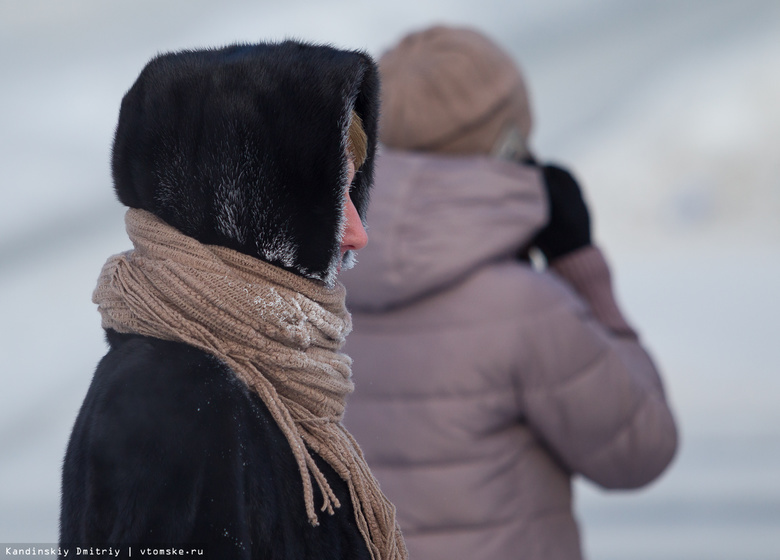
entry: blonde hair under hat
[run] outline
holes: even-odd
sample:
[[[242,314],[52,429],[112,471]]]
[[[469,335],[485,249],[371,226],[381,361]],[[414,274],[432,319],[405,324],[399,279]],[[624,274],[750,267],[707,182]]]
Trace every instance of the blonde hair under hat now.
[[[532,123],[528,96],[520,70],[508,54],[484,35],[473,29],[436,26],[408,35],[380,58],[379,65],[382,82],[380,128],[380,141],[387,146],[398,149],[458,154],[496,153],[506,138],[513,138],[521,147],[513,150],[527,153],[527,142]]]

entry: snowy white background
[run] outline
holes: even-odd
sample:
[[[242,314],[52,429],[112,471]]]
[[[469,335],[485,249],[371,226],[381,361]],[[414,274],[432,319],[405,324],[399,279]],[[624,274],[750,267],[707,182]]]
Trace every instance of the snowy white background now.
[[[620,299],[661,366],[682,431],[681,449],[673,465],[659,481],[639,492],[607,493],[578,481],[578,507],[590,560],[645,559],[780,559],[780,219],[780,2],[769,0],[480,0],[396,0],[382,4],[355,0],[217,1],[193,0],[0,0],[0,376],[0,542],[56,542],[60,467],[69,431],[104,345],[90,292],[106,256],[128,248],[122,222],[123,208],[113,199],[109,168],[110,147],[120,99],[147,60],[159,51],[292,36],[380,53],[408,31],[436,22],[477,25],[504,45],[524,67],[535,106],[534,144],[540,156],[569,164],[584,184],[594,215],[595,235],[612,260]]]

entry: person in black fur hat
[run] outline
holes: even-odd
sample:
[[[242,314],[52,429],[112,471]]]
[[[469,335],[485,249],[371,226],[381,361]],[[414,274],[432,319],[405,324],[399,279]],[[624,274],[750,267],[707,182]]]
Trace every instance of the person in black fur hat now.
[[[113,149],[113,180],[119,200],[129,207],[125,225],[135,249],[108,259],[92,298],[100,311],[110,349],[98,366],[72,432],[63,466],[60,538],[62,546],[202,546],[211,558],[320,559],[404,559],[407,555],[392,506],[382,494],[354,440],[341,424],[346,396],[352,391],[350,358],[339,351],[352,325],[337,272],[354,264],[354,252],[367,244],[363,224],[371,185],[377,133],[378,76],[374,62],[364,53],[290,41],[163,54],[150,61],[123,99]]]

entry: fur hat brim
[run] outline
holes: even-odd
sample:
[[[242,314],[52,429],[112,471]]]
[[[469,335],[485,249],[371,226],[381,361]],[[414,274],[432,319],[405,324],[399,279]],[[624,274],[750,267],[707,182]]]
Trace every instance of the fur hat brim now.
[[[340,241],[344,226],[343,201],[347,177],[347,132],[353,108],[361,117],[368,140],[367,158],[353,181],[351,196],[361,218],[365,218],[376,147],[379,82],[375,62],[365,53],[289,41],[162,54],[149,62],[123,99],[113,149],[112,169],[118,199],[128,206],[148,210],[186,234],[204,243],[229,247],[306,276],[332,285],[341,258]]]

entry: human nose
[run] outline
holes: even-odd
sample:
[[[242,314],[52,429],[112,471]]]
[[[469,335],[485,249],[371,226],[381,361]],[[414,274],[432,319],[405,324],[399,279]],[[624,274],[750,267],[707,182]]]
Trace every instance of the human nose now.
[[[357,210],[347,192],[344,208],[345,219],[346,223],[341,245],[342,253],[351,250],[356,251],[365,247],[368,241],[368,237]]]

